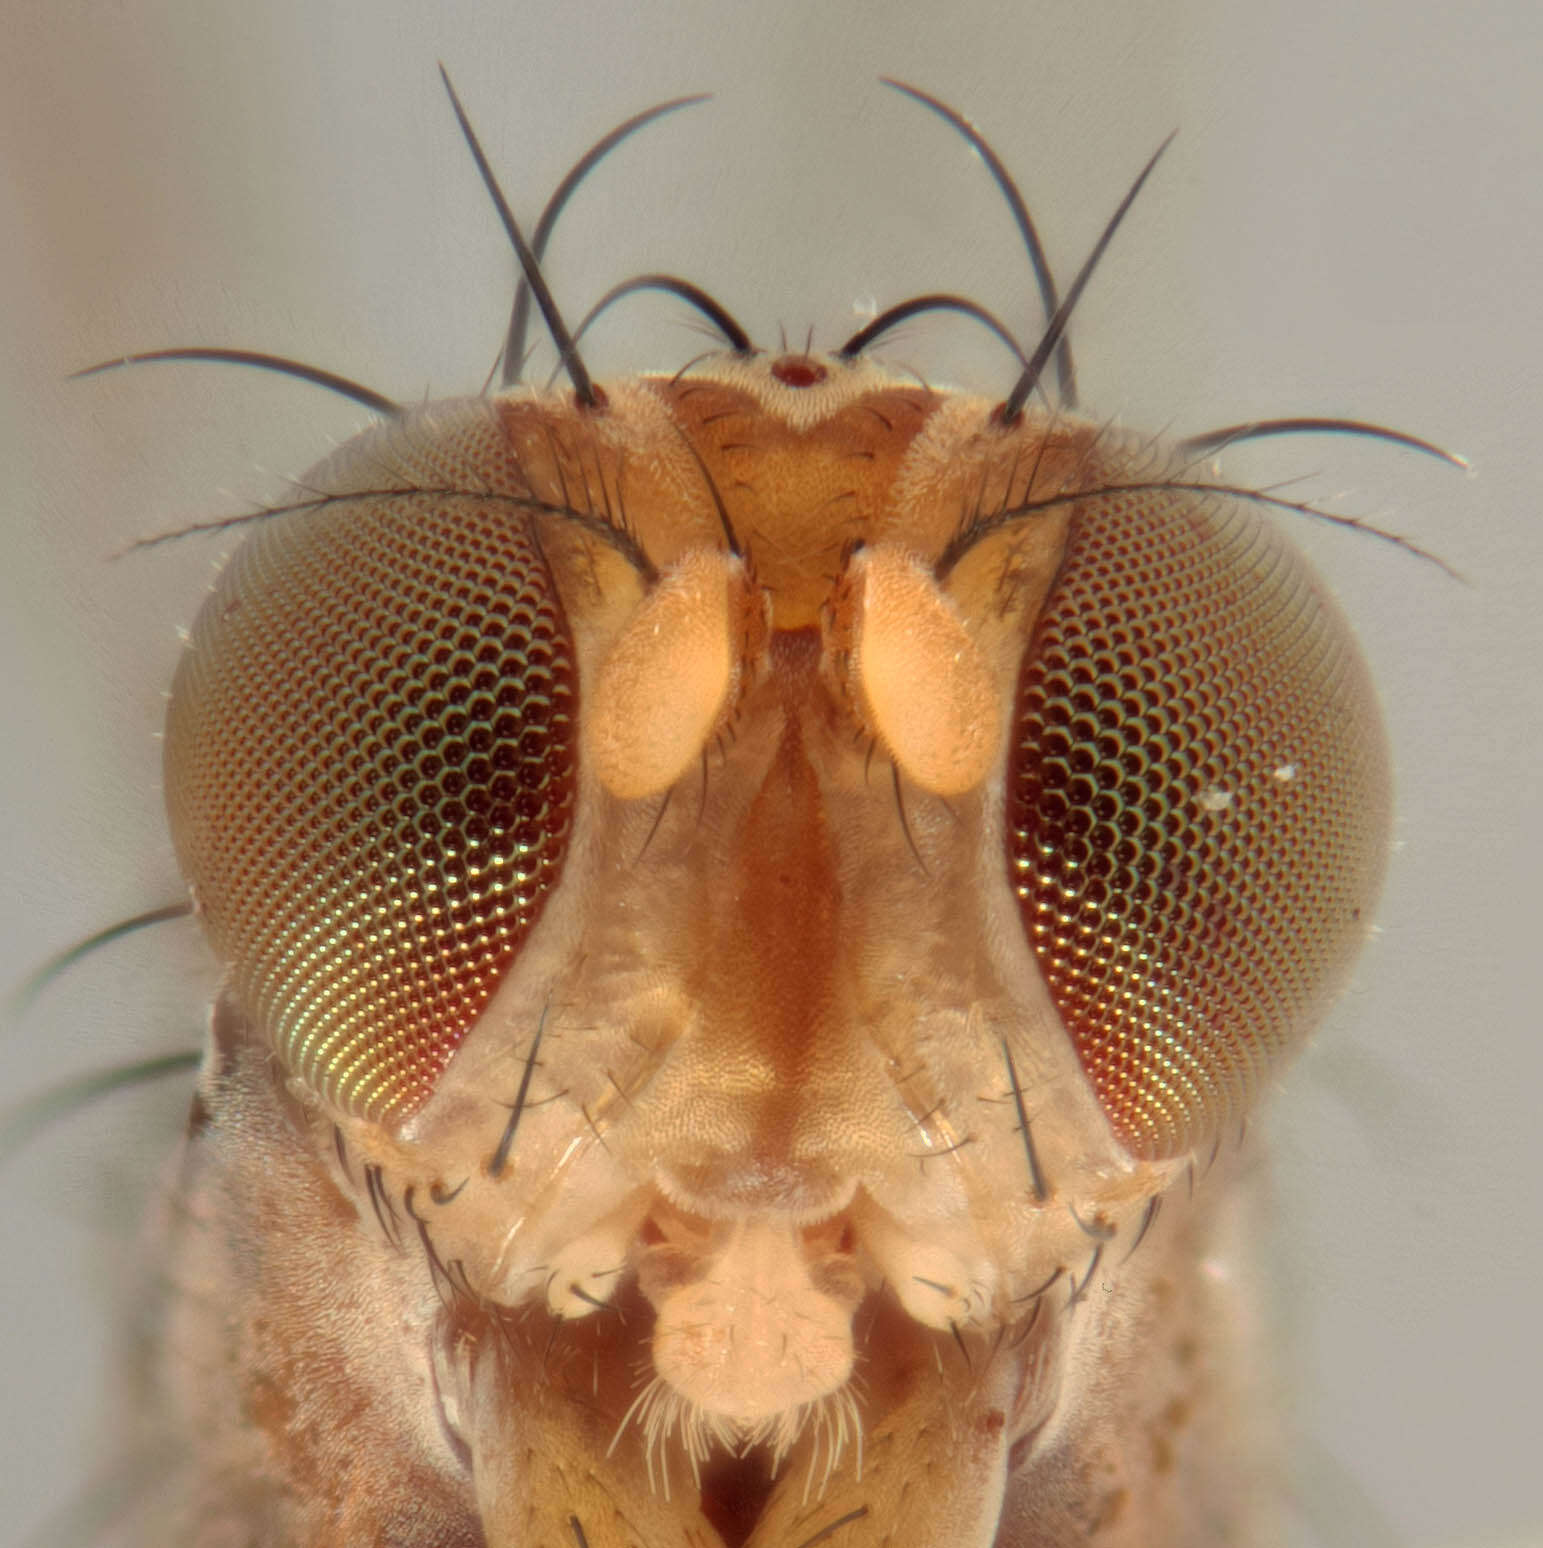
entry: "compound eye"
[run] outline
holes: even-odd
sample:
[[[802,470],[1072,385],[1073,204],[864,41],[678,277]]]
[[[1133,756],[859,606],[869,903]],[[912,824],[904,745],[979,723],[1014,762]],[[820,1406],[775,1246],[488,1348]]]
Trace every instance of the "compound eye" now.
[[[240,1006],[269,1039],[282,1064],[334,1108],[377,1121],[404,1119],[420,1106],[512,963],[561,875],[572,824],[576,785],[577,686],[569,624],[527,514],[511,502],[392,493],[354,498],[266,521],[230,563],[200,615],[173,687],[164,753],[167,796],[177,855]]]
[[[1322,1014],[1366,932],[1389,841],[1389,773],[1376,698],[1348,628],[1301,558],[1250,509],[1222,495],[1203,500],[1175,491],[1105,500],[1073,519],[1064,561],[1022,658],[1007,769],[1007,869],[1030,944],[1084,1069],[1121,1143],[1143,1160],[1177,1157],[1210,1143],[1245,1114],[1275,1064]]]

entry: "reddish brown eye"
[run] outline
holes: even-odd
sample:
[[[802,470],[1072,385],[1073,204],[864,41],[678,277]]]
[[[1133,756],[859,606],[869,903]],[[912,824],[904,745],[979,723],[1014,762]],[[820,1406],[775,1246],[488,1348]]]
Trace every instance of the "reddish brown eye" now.
[[[1374,693],[1347,628],[1302,561],[1250,510],[1222,497],[1202,503],[1178,492],[1103,504],[1074,519],[1061,572],[1034,630],[1020,673],[1008,792],[1007,861],[1027,934],[1083,1065],[1120,1140],[1139,1158],[1173,1158],[1209,1141],[1248,1108],[1273,1060],[1305,1032],[1338,986],[1361,937],[1383,868],[1388,826],[1386,757]]]
[[[576,684],[568,626],[544,559],[517,507],[410,495],[355,500],[267,521],[239,552],[203,609],[173,689],[166,739],[166,792],[177,852],[239,1003],[268,1036],[284,1065],[337,1108],[374,1119],[406,1116],[419,1106],[503,976],[561,874],[575,795]]]

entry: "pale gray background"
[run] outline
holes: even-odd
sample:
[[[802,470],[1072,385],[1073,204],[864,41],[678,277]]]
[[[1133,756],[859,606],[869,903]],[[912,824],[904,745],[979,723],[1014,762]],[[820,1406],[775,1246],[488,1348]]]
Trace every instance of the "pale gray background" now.
[[[5,482],[1,664],[6,890],[0,985],[87,929],[177,892],[158,809],[157,723],[178,646],[220,547],[201,540],[108,564],[125,541],[270,496],[363,417],[306,387],[221,368],[163,367],[65,386],[69,368],[133,348],[225,342],[294,353],[406,397],[476,389],[493,358],[511,267],[439,90],[433,61],[450,66],[521,211],[533,212],[572,157],[622,115],[682,90],[719,96],[626,149],[578,200],[552,254],[553,283],[575,312],[623,273],[670,266],[712,285],[757,333],[840,341],[859,302],[943,287],[969,290],[1022,326],[1030,314],[1023,257],[983,171],[939,123],[873,84],[882,71],[918,80],[974,115],[1021,177],[1063,275],[1072,271],[1133,172],[1170,127],[1182,132],[1092,288],[1076,328],[1088,403],[1135,426],[1197,429],[1248,415],[1318,411],[1376,418],[1442,439],[1473,457],[1472,479],[1384,449],[1306,441],[1237,460],[1242,477],[1321,476],[1305,487],[1436,547],[1473,580],[1468,589],[1376,542],[1303,532],[1361,630],[1383,692],[1400,771],[1399,843],[1376,941],[1350,994],[1271,1114],[1280,1171],[1279,1270],[1303,1493],[1342,1524],[1321,1541],[1425,1548],[1543,1543],[1538,1266],[1540,736],[1537,485],[1542,22],[1534,4],[1304,3],[837,5],[253,4],[248,0],[7,4],[0,7],[0,476]],[[102,1324],[135,1217],[134,1187],[175,1130],[183,1095],[121,1099],[55,1131],[0,1175],[0,1538],[19,1541],[83,1474],[109,1346]],[[191,1040],[205,991],[196,945],[175,929],[101,955],[0,1036],[0,1090],[17,1096],[60,1074]],[[635,304],[594,339],[601,371],[676,365],[700,346],[672,304]],[[899,356],[989,392],[1007,385],[1001,357],[959,325],[920,329]]]

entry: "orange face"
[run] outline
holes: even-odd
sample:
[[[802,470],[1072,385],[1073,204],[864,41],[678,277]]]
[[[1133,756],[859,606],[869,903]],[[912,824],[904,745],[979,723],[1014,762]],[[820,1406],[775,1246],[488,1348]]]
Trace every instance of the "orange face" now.
[[[413,410],[348,444],[308,475],[298,507],[262,521],[205,604],[171,695],[165,771],[175,845],[227,979],[195,1136],[213,1187],[258,1201],[280,1245],[220,1253],[255,1315],[233,1362],[231,1412],[277,1476],[324,1468],[329,1484],[285,1528],[300,1542],[329,1509],[372,1531],[426,1497],[445,1540],[634,1542],[800,1543],[833,1521],[873,1542],[1032,1543],[1106,1510],[1110,1543],[1191,1543],[1205,1513],[1245,1531],[1255,1510],[1225,1477],[1238,1445],[1224,1305],[1200,1263],[1226,1226],[1223,1190],[1181,1203],[1333,994],[1367,928],[1388,839],[1388,772],[1375,699],[1347,628],[1301,560],[1237,491],[1207,487],[1179,454],[1060,413],[1006,418],[988,401],[924,389],[860,359],[723,354],[678,375],[608,383],[593,405],[522,390]],[[405,1361],[350,1350],[326,1329],[365,1322],[405,1330]],[[385,1439],[345,1467],[332,1440],[362,1411]],[[943,1471],[916,1497],[919,1458]]]

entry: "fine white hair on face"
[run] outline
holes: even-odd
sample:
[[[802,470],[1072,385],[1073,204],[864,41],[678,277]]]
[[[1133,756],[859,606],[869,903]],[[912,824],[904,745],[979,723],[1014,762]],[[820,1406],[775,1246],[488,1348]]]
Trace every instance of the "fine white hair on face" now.
[[[1237,468],[1262,482],[1325,470],[1319,489],[1440,551],[1475,583],[1467,590],[1373,542],[1299,533],[1340,591],[1381,683],[1399,772],[1399,843],[1374,943],[1350,993],[1266,1119],[1278,1164],[1284,1363],[1298,1396],[1304,1493],[1351,1528],[1301,1531],[1300,1543],[1394,1541],[1416,1548],[1490,1548],[1543,1535],[1531,1473],[1543,1375],[1529,1304],[1537,1273],[1536,1015],[1527,973],[1539,837],[1538,543],[1527,448],[1538,413],[1538,191],[1537,24],[1522,0],[1471,16],[1432,4],[1107,7],[970,0],[949,9],[765,4],[724,27],[713,8],[674,0],[629,19],[607,6],[317,7],[177,1],[160,9],[39,15],[0,63],[4,310],[5,644],[6,984],[90,929],[177,895],[160,809],[157,732],[173,664],[220,547],[196,540],[106,565],[130,538],[246,507],[361,423],[351,406],[255,373],[170,365],[69,385],[66,371],[134,348],[227,343],[301,355],[406,399],[476,388],[497,350],[511,266],[439,93],[434,60],[447,61],[521,210],[535,208],[576,152],[627,112],[683,90],[718,94],[625,149],[626,163],[580,194],[553,247],[553,279],[577,310],[623,274],[668,267],[706,283],[761,335],[838,342],[858,299],[952,288],[982,297],[1022,329],[1033,315],[1025,263],[982,169],[943,127],[873,83],[880,72],[914,80],[970,113],[1018,173],[1060,271],[1072,270],[1130,175],[1171,127],[1182,133],[1076,318],[1084,399],[1131,425],[1192,430],[1273,412],[1353,413],[1433,436],[1470,456],[1478,478],[1341,441],[1255,449]],[[4,1176],[7,1520],[19,1539],[81,1484],[111,1353],[104,1306],[133,1238],[130,1173],[146,1183],[176,1135],[186,1094],[164,1089],[119,1097],[45,1134]],[[72,1072],[194,1042],[209,987],[192,933],[172,926],[97,955],[5,1034],[3,1090],[18,1097]],[[591,361],[600,372],[679,364],[700,346],[669,302],[634,300],[595,330]],[[1006,381],[996,347],[942,322],[913,330],[896,352],[951,382]]]

